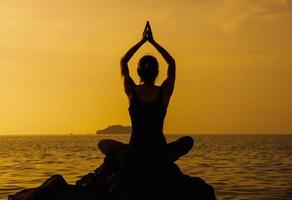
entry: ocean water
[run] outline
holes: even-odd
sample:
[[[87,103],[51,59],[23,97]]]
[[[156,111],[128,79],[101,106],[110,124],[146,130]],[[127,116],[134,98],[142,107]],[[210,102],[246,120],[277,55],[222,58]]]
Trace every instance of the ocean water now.
[[[280,136],[276,135],[192,135],[195,141],[195,145],[191,152],[180,159],[177,163],[184,173],[194,176],[198,176],[204,179],[208,183],[214,186],[216,193],[218,199],[226,200],[230,199],[241,200],[269,200],[276,199],[287,200],[292,199],[292,136],[284,135]],[[96,147],[97,142],[101,139],[106,138],[116,139],[121,141],[128,142],[129,135],[107,135],[91,136],[0,136],[0,199],[7,199],[8,194],[11,194],[25,188],[38,186],[46,179],[54,174],[62,174],[69,183],[74,183],[80,176],[84,175],[93,170],[103,162],[103,156]],[[177,139],[180,135],[168,135],[166,140],[171,141]]]

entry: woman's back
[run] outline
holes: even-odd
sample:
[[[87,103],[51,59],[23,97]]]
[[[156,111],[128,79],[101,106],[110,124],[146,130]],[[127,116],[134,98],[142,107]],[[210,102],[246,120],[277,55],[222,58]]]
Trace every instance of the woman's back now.
[[[163,126],[164,120],[166,113],[166,107],[163,101],[163,91],[162,87],[154,86],[146,88],[143,86],[136,86],[133,90],[129,108],[129,113],[131,118],[132,130],[130,144],[150,153],[155,152],[160,149],[164,149],[167,144],[163,134]]]
[[[160,92],[160,86],[152,85],[140,84],[142,85],[139,85],[135,86],[134,91],[137,95],[141,101],[146,102],[150,102],[155,100],[158,96]]]

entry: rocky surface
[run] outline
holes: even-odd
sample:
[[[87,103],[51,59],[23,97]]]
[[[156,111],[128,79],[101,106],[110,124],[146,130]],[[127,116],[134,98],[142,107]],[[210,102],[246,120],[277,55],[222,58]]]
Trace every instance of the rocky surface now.
[[[104,158],[104,163],[93,172],[84,176],[73,185],[68,184],[61,175],[54,175],[37,188],[26,189],[9,196],[7,200],[165,200],[212,200],[216,199],[214,191],[212,187],[204,182],[201,178],[184,175],[176,164],[172,163],[158,163],[143,153],[124,145]]]

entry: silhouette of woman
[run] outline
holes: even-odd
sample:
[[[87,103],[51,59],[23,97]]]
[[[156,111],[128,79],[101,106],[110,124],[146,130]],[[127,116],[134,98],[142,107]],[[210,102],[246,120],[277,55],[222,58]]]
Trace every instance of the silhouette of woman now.
[[[134,147],[148,154],[155,159],[173,162],[183,155],[184,155],[193,147],[193,139],[188,136],[182,137],[175,141],[168,144],[167,143],[163,133],[163,125],[168,105],[174,89],[175,79],[175,61],[171,55],[161,46],[154,40],[150,24],[147,22],[144,30],[142,39],[127,52],[121,60],[121,71],[124,81],[124,88],[129,100],[129,111],[132,127],[131,137],[129,142],[130,146]],[[167,77],[160,86],[155,85],[155,81],[159,72],[157,59],[150,55],[143,56],[139,62],[137,71],[140,78],[140,84],[136,85],[129,73],[128,62],[138,49],[147,41],[154,46],[166,61],[168,64]],[[113,140],[107,140],[101,140],[98,145],[100,150],[106,155],[112,150],[124,143]]]

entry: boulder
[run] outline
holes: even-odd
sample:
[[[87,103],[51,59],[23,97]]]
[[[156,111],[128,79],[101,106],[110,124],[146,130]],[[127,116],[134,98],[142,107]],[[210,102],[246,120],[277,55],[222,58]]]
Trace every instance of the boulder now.
[[[197,177],[192,177],[183,174],[175,163],[163,163],[153,159],[146,154],[128,146],[124,145],[112,152],[106,156],[102,165],[93,172],[84,176],[73,185],[68,184],[61,175],[54,175],[37,188],[27,189],[21,191],[8,197],[9,200],[87,200],[159,200],[163,199],[170,200],[216,200],[214,189],[203,180]]]

